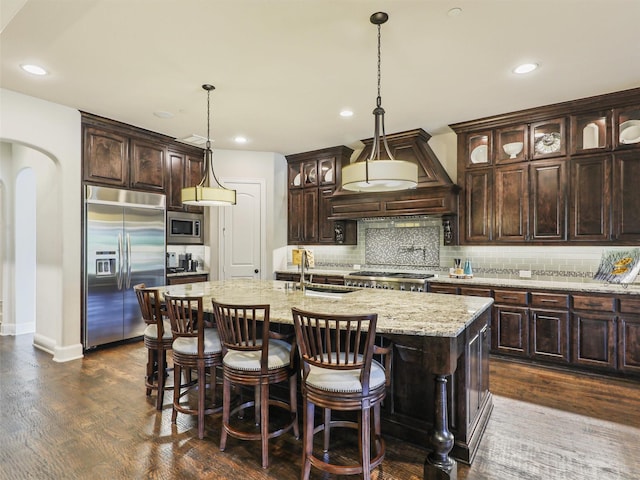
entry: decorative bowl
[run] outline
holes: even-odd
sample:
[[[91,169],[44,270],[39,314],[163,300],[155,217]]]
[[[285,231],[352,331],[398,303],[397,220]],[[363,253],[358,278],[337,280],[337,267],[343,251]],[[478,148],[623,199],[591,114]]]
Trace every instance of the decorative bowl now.
[[[523,142],[515,142],[511,143],[508,143],[503,145],[503,150],[504,150],[506,154],[510,155],[511,160],[512,159],[517,157],[516,156],[523,150]]]

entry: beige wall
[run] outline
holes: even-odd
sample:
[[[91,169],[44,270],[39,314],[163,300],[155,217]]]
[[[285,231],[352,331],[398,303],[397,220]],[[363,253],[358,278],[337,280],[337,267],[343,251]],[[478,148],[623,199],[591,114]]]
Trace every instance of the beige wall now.
[[[7,228],[2,230],[2,264],[3,306],[21,299],[10,287],[15,278],[15,250],[13,246],[14,185],[17,173],[22,168],[31,168],[35,171],[37,188],[36,225],[36,256],[37,260],[36,307],[40,312],[33,343],[38,347],[51,353],[55,361],[65,361],[83,356],[80,338],[81,276],[81,120],[77,110],[0,88],[0,139],[3,143],[0,174],[3,185],[2,219]],[[18,324],[14,308],[4,308],[3,325]]]

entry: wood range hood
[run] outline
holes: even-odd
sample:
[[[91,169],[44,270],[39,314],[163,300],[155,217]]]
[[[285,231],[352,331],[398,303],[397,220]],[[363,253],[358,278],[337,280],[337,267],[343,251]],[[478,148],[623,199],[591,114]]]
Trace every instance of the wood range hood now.
[[[421,129],[408,131],[387,135],[388,146],[395,158],[418,163],[418,185],[415,189],[392,192],[370,193],[349,192],[340,188],[331,196],[329,219],[334,220],[424,215],[442,216],[457,215],[458,209],[458,193],[460,189],[450,178],[446,171],[428,144],[431,135]],[[363,161],[370,155],[373,139],[362,140],[365,146],[355,161]]]

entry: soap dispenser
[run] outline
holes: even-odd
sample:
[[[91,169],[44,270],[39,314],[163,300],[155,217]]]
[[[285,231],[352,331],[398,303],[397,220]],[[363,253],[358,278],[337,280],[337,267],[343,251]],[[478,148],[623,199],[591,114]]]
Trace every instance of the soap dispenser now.
[[[473,274],[473,273],[470,260],[468,259],[466,259],[464,267],[464,275],[467,276],[472,276]]]

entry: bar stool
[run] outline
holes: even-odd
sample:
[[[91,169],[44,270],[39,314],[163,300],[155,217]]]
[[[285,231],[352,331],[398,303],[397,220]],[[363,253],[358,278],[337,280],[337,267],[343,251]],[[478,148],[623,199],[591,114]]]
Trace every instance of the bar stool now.
[[[261,440],[262,467],[267,469],[269,464],[268,445],[269,439],[280,436],[293,428],[295,437],[299,439],[299,429],[297,421],[297,370],[295,366],[295,349],[284,340],[287,336],[270,331],[270,305],[233,305],[218,303],[213,299],[213,308],[223,347],[223,423],[219,450],[225,451],[228,435],[244,440]],[[235,427],[230,424],[231,415],[254,406],[256,424],[260,424],[260,432],[252,432]],[[255,387],[254,400],[242,403],[231,410],[231,385]],[[290,413],[290,419],[276,429],[269,431],[269,410],[270,406],[284,409]],[[269,385],[289,380],[289,403],[269,398]]]
[[[189,415],[197,415],[198,421],[198,435],[200,439],[204,438],[204,416],[218,412],[222,409],[216,402],[215,388],[216,384],[216,368],[222,364],[222,348],[217,329],[209,327],[205,328],[203,306],[203,298],[198,296],[173,296],[169,294],[164,295],[171,324],[173,339],[172,349],[174,366],[174,387],[172,421],[175,425],[178,412]],[[180,401],[195,389],[199,397],[195,408],[189,405],[188,399]],[[206,403],[206,396],[207,386],[211,391],[211,403]],[[190,377],[192,369],[197,370],[197,379],[192,382]],[[182,384],[182,372],[184,368],[187,379],[187,383]],[[211,378],[207,384],[207,372]]]
[[[158,290],[154,288],[147,288],[144,283],[133,286],[137,297],[143,319],[147,325],[143,333],[144,344],[148,351],[145,381],[146,393],[148,397],[153,390],[157,391],[156,406],[157,411],[162,409],[165,390],[173,390],[173,386],[167,386],[166,381],[167,373],[166,352],[172,348],[173,338],[170,322],[164,319],[160,297]]]
[[[339,475],[361,474],[365,480],[371,479],[371,471],[382,462],[385,452],[385,444],[381,434],[380,405],[386,394],[386,387],[390,384],[391,347],[382,348],[374,344],[377,319],[377,314],[361,315],[330,315],[308,312],[293,307],[292,312],[303,374],[301,385],[304,402],[302,480],[308,480],[312,466],[327,473]],[[329,462],[330,429],[334,427],[342,427],[358,429],[358,448],[361,456],[358,464],[340,465]],[[348,411],[358,411],[358,421],[331,420],[331,410]],[[313,450],[314,435],[322,430],[324,434],[324,454],[322,458],[314,455]],[[315,428],[315,405],[324,409],[322,424]],[[386,368],[372,358],[375,353],[384,355]],[[375,455],[371,458],[372,442]],[[373,419],[369,413],[373,408]],[[373,423],[373,432],[371,432],[371,419]]]

